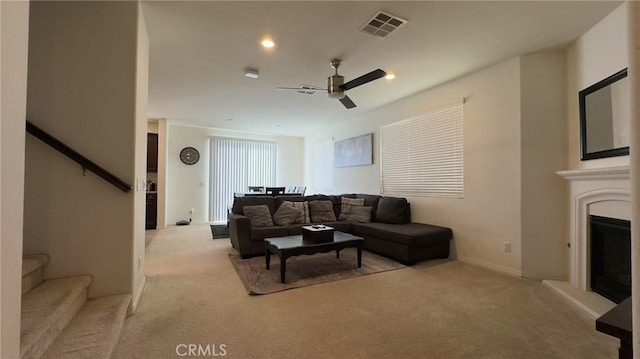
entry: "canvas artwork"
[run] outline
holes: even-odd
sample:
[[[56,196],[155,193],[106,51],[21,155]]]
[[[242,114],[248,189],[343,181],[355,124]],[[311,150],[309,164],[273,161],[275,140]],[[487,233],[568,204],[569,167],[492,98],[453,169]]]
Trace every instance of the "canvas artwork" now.
[[[335,145],[335,167],[347,167],[369,165],[373,164],[372,150],[372,133],[363,135],[336,142]]]

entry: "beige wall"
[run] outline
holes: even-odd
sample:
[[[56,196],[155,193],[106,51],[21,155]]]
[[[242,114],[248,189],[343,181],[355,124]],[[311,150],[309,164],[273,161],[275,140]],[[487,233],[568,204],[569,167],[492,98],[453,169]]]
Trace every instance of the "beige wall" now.
[[[23,221],[25,120],[27,81],[27,57],[29,6],[28,1],[2,2],[0,4],[1,81],[0,148],[0,224],[0,298],[0,358],[18,358],[20,354],[20,316]]]
[[[567,183],[555,173],[567,167],[567,133],[566,110],[567,106],[566,91],[566,58],[564,50],[549,50],[521,56],[521,173],[522,201],[521,205],[522,235],[522,273],[524,277],[540,279],[567,279],[568,250],[566,245],[568,238],[566,196],[567,198]]]
[[[640,3],[634,2],[629,5],[628,16],[628,22],[629,70],[631,97],[635,101],[632,101],[630,112],[631,139],[630,154],[632,158],[637,159],[640,154],[640,34]],[[632,218],[640,218],[640,213],[640,164],[636,159],[631,164],[632,212]],[[640,286],[634,284],[632,287],[633,329],[633,346],[640,349],[640,303]],[[640,278],[640,231],[637,230],[639,222],[635,221],[632,224],[631,252],[632,250],[632,278]],[[636,356],[638,356],[638,350],[636,349]]]
[[[629,4],[624,3],[586,33],[569,46],[567,54],[568,84],[567,88],[568,104],[568,121],[569,137],[568,150],[569,156],[568,169],[594,168],[625,165],[629,165],[629,157],[625,156],[584,161],[580,161],[580,136],[578,92],[583,89],[604,79],[623,69],[628,67],[627,30],[627,16]]]
[[[141,5],[138,5],[137,33],[136,76],[136,95],[135,132],[135,176],[137,181],[146,181],[147,127],[148,80],[149,48],[149,41]],[[133,285],[131,289],[134,299],[132,308],[136,308],[144,288],[145,276],[144,277],[145,246],[146,189],[144,187],[135,191],[133,247],[133,261],[131,265],[133,269]]]
[[[274,141],[278,143],[278,149],[276,182],[284,186],[289,185],[302,184],[303,139],[298,137],[275,136],[208,128],[184,126],[174,123],[170,123],[167,130],[166,165],[166,225],[173,225],[177,220],[188,219],[190,209],[194,208],[193,223],[203,223],[208,222],[209,204],[209,165],[210,157],[209,138],[215,136],[223,136],[237,138],[245,138]],[[200,153],[200,161],[194,165],[186,166],[179,160],[179,153],[181,149],[188,146],[196,148]]]
[[[370,166],[343,168],[334,168],[334,178],[333,193],[380,193],[378,139],[380,126],[415,116],[446,105],[466,100],[464,107],[464,164],[465,188],[464,199],[420,197],[407,197],[412,205],[412,218],[414,222],[430,223],[450,227],[454,230],[453,256],[491,268],[516,275],[521,274],[521,232],[520,209],[521,184],[520,177],[521,168],[520,137],[521,130],[520,85],[520,60],[515,58],[396,102],[352,120],[341,127],[328,129],[305,137],[305,176],[308,184],[313,177],[313,150],[316,143],[332,138],[336,141],[374,131],[374,164]],[[511,241],[512,253],[503,253],[503,241]]]
[[[139,162],[136,147],[136,63],[138,26],[138,4],[134,2],[31,2],[27,115],[33,123],[130,184],[136,185]],[[52,256],[45,273],[48,278],[90,273],[95,278],[89,290],[90,297],[132,292],[135,236],[134,224],[136,203],[143,194],[136,192],[124,193],[90,172],[84,176],[80,166],[31,136],[26,141],[24,252],[29,253],[48,253]]]

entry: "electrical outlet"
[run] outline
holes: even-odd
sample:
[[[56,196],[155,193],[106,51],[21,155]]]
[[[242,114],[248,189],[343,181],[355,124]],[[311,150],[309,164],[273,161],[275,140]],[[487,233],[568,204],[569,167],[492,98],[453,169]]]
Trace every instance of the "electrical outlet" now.
[[[503,243],[503,249],[505,253],[511,253],[511,242],[506,241],[504,242]]]
[[[194,213],[194,209],[192,207],[190,210],[190,214],[193,214]]]

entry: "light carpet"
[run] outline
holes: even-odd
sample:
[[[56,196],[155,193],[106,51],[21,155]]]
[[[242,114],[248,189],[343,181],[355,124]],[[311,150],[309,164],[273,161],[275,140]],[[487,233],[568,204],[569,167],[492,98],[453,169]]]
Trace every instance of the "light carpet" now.
[[[425,261],[407,268],[259,296],[248,295],[228,257],[228,253],[235,253],[228,240],[212,240],[209,225],[192,225],[158,230],[147,250],[145,270],[147,285],[135,314],[128,318],[114,359],[149,358],[157,359],[190,357],[184,354],[185,345],[220,350],[224,344],[225,358],[383,358],[563,359],[617,358],[618,340],[596,331],[594,319],[537,281],[521,279],[454,260]]]
[[[230,253],[229,257],[241,280],[250,295],[256,295],[267,294],[297,288],[387,271],[406,268],[405,265],[367,251],[363,251],[361,268],[357,266],[356,252],[355,248],[347,248],[340,251],[340,258],[336,258],[335,252],[317,254],[310,256],[302,255],[287,259],[285,283],[280,282],[280,261],[277,255],[271,255],[270,270],[266,270],[265,256],[243,259],[237,254]]]

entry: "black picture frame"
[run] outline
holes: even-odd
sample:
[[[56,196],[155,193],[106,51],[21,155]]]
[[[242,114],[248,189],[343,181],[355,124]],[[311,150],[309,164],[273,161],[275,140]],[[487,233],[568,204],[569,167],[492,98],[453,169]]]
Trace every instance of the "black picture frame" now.
[[[626,68],[584,89],[579,92],[580,129],[581,157],[582,161],[594,159],[611,157],[629,155],[629,146],[613,148],[615,147],[594,151],[589,151],[590,146],[588,142],[590,129],[589,124],[595,120],[589,116],[587,112],[589,96],[594,94],[607,88],[613,84],[627,77],[627,70]],[[606,122],[606,119],[601,120]]]

